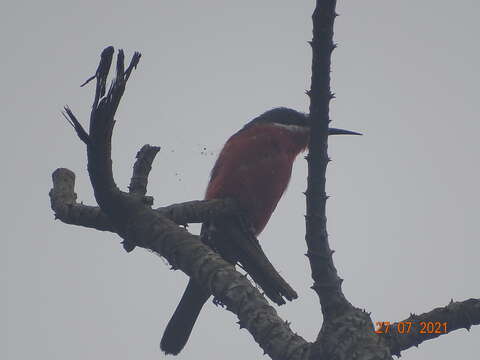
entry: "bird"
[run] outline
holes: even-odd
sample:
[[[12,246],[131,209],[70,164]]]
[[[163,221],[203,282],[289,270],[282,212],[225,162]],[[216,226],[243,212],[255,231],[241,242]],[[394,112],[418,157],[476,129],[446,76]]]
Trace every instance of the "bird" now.
[[[250,121],[228,139],[222,149],[211,172],[205,195],[205,200],[231,198],[236,200],[246,219],[249,231],[256,237],[263,231],[290,181],[293,163],[297,156],[307,149],[310,136],[310,115],[289,108],[279,107],[267,111]],[[160,346],[161,350],[167,354],[177,355],[186,344],[199,314],[203,306],[212,294],[206,292],[191,278],[182,297],[163,334]],[[242,224],[235,217],[206,222],[202,226],[201,239],[216,250],[228,261],[234,264],[238,262],[262,288],[266,294],[270,284],[262,279],[262,275],[250,253],[242,253],[238,246],[227,240],[235,235],[235,231],[241,231]],[[330,128],[329,135],[343,134],[360,135],[359,133],[342,129]],[[294,292],[288,300],[296,299],[296,293]],[[253,252],[262,248],[253,246]],[[269,289],[274,293],[276,289]]]

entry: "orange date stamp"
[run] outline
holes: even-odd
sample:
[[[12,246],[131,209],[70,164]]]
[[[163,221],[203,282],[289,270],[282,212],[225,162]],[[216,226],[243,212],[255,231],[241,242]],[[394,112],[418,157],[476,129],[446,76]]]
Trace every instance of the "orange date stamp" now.
[[[376,321],[375,326],[374,332],[378,334],[389,334],[392,330],[397,332],[399,334],[408,334],[412,332],[417,332],[421,334],[442,334],[447,333],[447,322],[443,322],[421,321],[417,323],[410,321],[403,321],[396,323],[391,323],[387,321]]]

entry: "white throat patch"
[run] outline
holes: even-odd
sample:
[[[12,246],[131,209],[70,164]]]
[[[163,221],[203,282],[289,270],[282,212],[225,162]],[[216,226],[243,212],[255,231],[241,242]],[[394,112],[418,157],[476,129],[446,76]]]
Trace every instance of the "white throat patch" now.
[[[309,131],[309,128],[304,126],[295,125],[291,125],[276,123],[272,123],[273,125],[284,128],[292,132],[298,132],[305,133]]]

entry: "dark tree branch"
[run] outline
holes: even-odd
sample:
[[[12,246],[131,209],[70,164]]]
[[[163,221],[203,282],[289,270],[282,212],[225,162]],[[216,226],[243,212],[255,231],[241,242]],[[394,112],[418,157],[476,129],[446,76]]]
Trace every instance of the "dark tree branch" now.
[[[134,165],[133,169],[133,173],[129,187],[129,193],[135,195],[142,197],[146,196],[147,190],[148,180],[148,176],[151,170],[153,161],[156,155],[160,151],[160,147],[153,147],[149,145],[144,145],[136,155],[137,160]],[[149,205],[153,205],[153,199],[149,197],[148,201],[144,201]]]
[[[51,207],[55,214],[56,218],[67,224],[91,228],[102,231],[116,232],[116,231],[107,215],[97,206],[90,206],[75,202],[78,196],[74,193],[75,179],[75,175],[71,170],[63,168],[59,168],[52,173],[53,187],[49,194],[51,202]],[[154,211],[180,225],[186,225],[192,223],[202,223],[207,220],[238,214],[239,210],[236,202],[232,199],[215,199],[211,200],[198,200],[175,204],[154,209]]]
[[[469,330],[472,325],[480,325],[480,299],[469,299],[462,302],[453,302],[453,299],[447,306],[434,309],[430,312],[419,315],[412,314],[409,318],[382,328],[382,332],[379,336],[385,339],[389,346],[392,354],[400,356],[400,352],[405,350],[414,346],[418,347],[422,342],[436,338],[462,328]]]
[[[144,204],[150,207],[153,205],[153,197],[147,195],[146,197],[148,181],[148,176],[150,172],[153,161],[160,149],[160,147],[153,147],[147,144],[143,146],[136,156],[137,159],[133,168],[133,173],[129,187],[129,194],[142,200]],[[128,252],[133,251],[136,245],[124,240],[123,245],[124,249]],[[119,68],[118,62],[123,63],[123,54],[121,51],[118,55],[122,54],[122,59],[117,61],[117,70],[119,73],[123,73],[123,65]],[[130,70],[125,77],[125,81],[127,81],[131,70],[135,67],[138,62],[134,62],[132,58],[132,62],[129,68]],[[138,56],[139,61],[140,56]]]
[[[180,225],[184,225],[192,223],[202,223],[208,220],[229,216],[240,213],[237,203],[235,200],[227,198],[228,199],[197,200],[174,204],[168,206],[157,208],[156,211]]]
[[[327,143],[329,123],[329,104],[333,96],[330,90],[330,76],[331,54],[335,47],[333,43],[333,24],[334,26],[336,0],[317,0],[317,5],[312,17],[313,22],[312,59],[312,69],[311,90],[307,92],[311,100],[310,109],[310,115],[312,119],[308,160],[308,171],[306,229],[306,238],[308,250],[307,255],[309,259],[314,283],[312,287],[318,294],[322,308],[324,319],[341,315],[352,308],[351,304],[346,300],[341,288],[342,281],[337,274],[332,257],[333,252],[330,248],[328,241],[326,210],[326,203],[327,197],[325,189],[326,179],[326,171],[329,160],[327,151],[328,147]]]
[[[345,297],[341,288],[342,279],[338,276],[332,257],[333,252],[329,246],[327,229],[326,206],[327,196],[325,191],[327,166],[329,161],[328,153],[329,105],[333,95],[330,89],[331,54],[335,47],[333,43],[333,28],[335,16],[336,0],[317,0],[313,16],[313,38],[310,43],[312,48],[312,70],[311,89],[306,93],[310,98],[311,133],[308,157],[308,174],[306,196],[307,207],[306,222],[306,239],[308,250],[306,254],[309,260],[314,283],[312,287],[319,296],[324,321],[320,332],[311,350],[310,359],[391,359],[389,348],[374,336],[373,327],[369,314],[352,306]]]
[[[84,129],[71,110],[68,106],[64,106],[64,112],[62,112],[62,114],[70,125],[73,127],[76,132],[79,139],[87,145],[88,145],[90,140],[88,134]]]

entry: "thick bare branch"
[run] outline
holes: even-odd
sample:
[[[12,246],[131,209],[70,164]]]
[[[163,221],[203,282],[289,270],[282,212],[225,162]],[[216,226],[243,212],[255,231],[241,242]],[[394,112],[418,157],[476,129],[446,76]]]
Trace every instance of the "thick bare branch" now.
[[[386,340],[390,348],[392,354],[400,356],[400,352],[412,347],[417,346],[425,341],[430,340],[462,328],[469,330],[472,325],[480,325],[480,299],[469,299],[462,302],[453,302],[453,299],[446,307],[436,308],[429,312],[419,315],[411,314],[411,316],[402,321],[394,323],[388,326],[383,326],[378,335]]]
[[[312,17],[313,22],[312,59],[312,69],[311,90],[307,92],[311,100],[310,109],[310,115],[312,119],[308,160],[308,184],[306,193],[307,201],[306,227],[307,255],[309,259],[314,283],[312,287],[318,294],[322,308],[324,319],[341,315],[351,309],[351,305],[344,296],[341,287],[342,280],[338,276],[332,257],[333,252],[330,248],[328,241],[326,210],[326,171],[329,160],[327,151],[328,147],[327,143],[329,123],[329,104],[333,96],[330,90],[330,75],[331,53],[335,47],[333,43],[333,28],[335,16],[336,0],[317,0],[316,8]]]
[[[98,207],[86,206],[75,202],[74,185],[75,177],[74,173],[67,169],[58,169],[53,173],[54,186],[50,193],[52,208],[60,219],[66,223],[116,232],[107,215]],[[259,245],[253,248],[245,246],[245,232],[240,232],[228,240],[235,242],[240,250],[249,251],[248,257],[256,266],[251,269],[249,274],[261,284],[275,284],[281,287],[281,292],[267,287],[263,288],[266,295],[276,303],[280,305],[286,303],[280,294],[291,300],[297,297],[296,293],[278,274]],[[213,218],[237,216],[239,211],[235,201],[230,199],[220,200],[194,201],[182,204],[175,204],[167,207],[154,210],[159,214],[170,219],[189,220],[189,215],[196,221],[212,220]],[[126,251],[131,251],[135,248],[128,241]],[[251,235],[250,244],[259,242]],[[257,273],[250,272],[257,269]],[[259,277],[264,281],[258,281]]]
[[[218,254],[214,253],[195,236],[165,220],[161,213],[151,210],[149,214],[153,233],[147,232],[149,239],[143,241],[150,243],[149,249],[165,256],[175,268],[179,268],[188,273],[198,274],[194,278],[206,285],[211,292],[226,305],[227,309],[238,315],[240,328],[247,328],[263,349],[274,359],[282,359],[283,354],[291,354],[291,359],[304,359],[308,356],[310,344],[291,331],[289,324],[280,319],[275,311],[258,291],[244,276],[235,271],[233,267],[222,259]],[[58,169],[52,174],[54,186],[50,193],[52,206],[58,218],[67,223],[71,223],[80,217],[84,223],[79,225],[96,228],[109,218],[97,207],[90,207],[75,203],[74,185],[75,177],[74,173],[67,169]],[[222,204],[222,200],[211,200],[212,205]],[[206,209],[207,202],[197,202],[202,204]],[[105,222],[104,227],[108,228],[110,224]],[[148,222],[143,215],[142,222]],[[180,209],[179,203],[173,208]],[[191,270],[185,270],[186,266],[190,266]],[[93,226],[88,226],[89,220]]]
[[[168,206],[157,208],[156,210],[176,223],[182,225],[193,223],[202,223],[208,220],[239,214],[240,210],[235,199],[225,199],[201,200],[196,200],[180,203],[173,204]]]
[[[49,194],[51,202],[51,207],[55,214],[56,218],[67,224],[91,228],[102,231],[117,232],[108,217],[98,206],[90,206],[75,202],[78,196],[74,193],[75,181],[75,175],[71,170],[64,168],[59,168],[52,173],[53,187]],[[164,207],[160,207],[154,210],[179,225],[185,225],[191,223],[199,223],[216,218],[237,214],[240,212],[235,201],[231,199],[215,199],[213,200],[198,200],[175,204]]]

